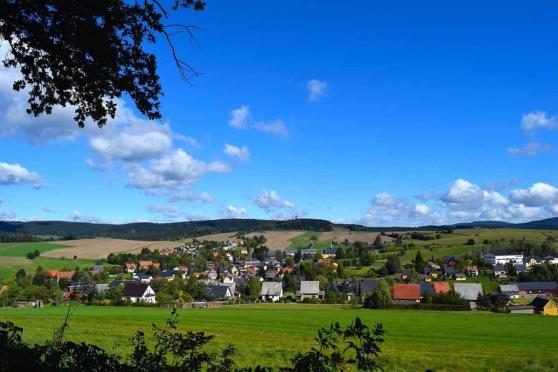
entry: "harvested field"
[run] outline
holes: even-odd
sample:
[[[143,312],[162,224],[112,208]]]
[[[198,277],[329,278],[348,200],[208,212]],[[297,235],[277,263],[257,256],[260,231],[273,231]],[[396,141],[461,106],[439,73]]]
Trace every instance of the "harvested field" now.
[[[0,257],[0,265],[31,265],[32,261],[28,259],[21,257]]]
[[[117,253],[126,252],[137,253],[146,247],[151,250],[177,247],[183,244],[179,242],[163,241],[141,241],[118,239],[80,239],[67,241],[57,242],[57,244],[69,246],[67,248],[57,249],[46,252],[42,255],[49,257],[57,258],[64,257],[68,258],[75,256],[81,259],[97,259],[106,258],[111,253]]]
[[[351,243],[357,241],[362,241],[370,243],[374,242],[374,241],[379,233],[377,232],[367,232],[351,231],[347,229],[334,229],[334,230],[326,232],[321,233],[319,240],[322,241],[335,240],[342,243],[346,239]],[[393,240],[391,237],[382,236],[382,242],[389,242]]]
[[[291,242],[290,240],[305,233],[306,231],[291,230],[287,231],[277,231],[259,232],[248,234],[249,236],[258,235],[263,235],[267,238],[266,246],[273,250],[283,250],[290,246]]]

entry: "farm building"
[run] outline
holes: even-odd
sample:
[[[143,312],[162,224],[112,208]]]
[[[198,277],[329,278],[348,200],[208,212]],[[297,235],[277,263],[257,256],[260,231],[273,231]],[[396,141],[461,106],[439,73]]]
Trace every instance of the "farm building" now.
[[[394,303],[399,304],[410,304],[419,302],[421,298],[421,293],[420,284],[394,284],[393,289],[393,297]]]
[[[508,307],[508,311],[512,314],[534,314],[534,307],[530,305],[509,305]]]
[[[552,299],[543,297],[535,297],[530,305],[534,307],[535,312],[545,315],[558,316],[558,308],[556,304]]]
[[[300,290],[296,294],[299,301],[303,301],[308,298],[309,299],[323,299],[324,291],[320,291],[319,285],[319,281],[301,281],[300,286]]]
[[[520,297],[519,294],[519,289],[517,285],[515,284],[509,284],[507,285],[500,285],[500,292],[510,297],[511,298],[516,298]]]
[[[555,282],[518,282],[517,284],[519,291],[520,296],[527,297],[534,297],[538,295],[550,295],[554,296],[558,294],[558,284]]]
[[[264,301],[270,301],[274,302],[279,301],[283,295],[282,282],[263,282],[260,294],[260,299]]]
[[[475,309],[478,297],[483,295],[482,285],[479,283],[454,283],[454,291],[470,303],[471,309]]]
[[[227,299],[232,298],[234,297],[229,286],[223,285],[208,285],[206,288],[206,292],[211,296],[221,299]]]

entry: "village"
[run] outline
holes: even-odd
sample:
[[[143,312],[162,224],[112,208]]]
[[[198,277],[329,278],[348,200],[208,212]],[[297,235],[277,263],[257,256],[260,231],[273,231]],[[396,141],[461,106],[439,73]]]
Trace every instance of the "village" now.
[[[537,257],[515,253],[496,254],[488,253],[425,259],[419,251],[411,265],[401,265],[397,255],[387,255],[385,266],[373,273],[373,277],[348,277],[344,268],[357,254],[365,257],[377,255],[393,249],[378,241],[369,243],[333,244],[324,248],[312,247],[279,251],[269,250],[265,245],[265,237],[256,235],[235,241],[199,241],[195,239],[176,248],[152,251],[144,248],[140,254],[123,253],[112,254],[88,270],[54,270],[42,269],[33,276],[19,273],[10,289],[2,294],[4,304],[8,302],[17,307],[35,306],[42,307],[46,303],[56,304],[65,301],[77,301],[90,305],[209,307],[255,303],[334,303],[373,308],[388,308],[438,310],[485,310],[515,314],[531,314],[558,315],[558,311],[554,299],[558,294],[557,281],[540,280],[539,271],[558,270],[558,258],[553,256]],[[36,290],[24,290],[28,284]]]

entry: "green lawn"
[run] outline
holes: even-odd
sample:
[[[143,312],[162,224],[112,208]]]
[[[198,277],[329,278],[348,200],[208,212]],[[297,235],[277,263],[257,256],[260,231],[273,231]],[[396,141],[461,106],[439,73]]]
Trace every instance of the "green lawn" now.
[[[218,348],[232,342],[238,349],[235,359],[239,365],[253,365],[257,363],[280,366],[298,350],[306,350],[312,345],[317,329],[336,321],[347,324],[357,315],[368,324],[382,323],[386,331],[382,354],[382,363],[387,371],[419,371],[431,368],[437,371],[470,371],[475,370],[502,371],[506,370],[555,371],[558,367],[558,340],[555,335],[558,328],[558,318],[539,316],[498,314],[475,312],[435,312],[395,310],[380,311],[361,309],[353,309],[330,305],[261,305],[224,307],[219,309],[179,309],[180,319],[179,328],[205,331],[216,336],[213,344]],[[137,329],[149,330],[151,322],[162,324],[170,313],[170,309],[122,307],[92,307],[78,306],[73,312],[66,335],[69,339],[95,343],[120,352],[129,347],[127,340]],[[0,320],[11,320],[24,328],[24,337],[34,342],[50,338],[53,329],[61,323],[65,312],[63,307],[49,307],[41,309],[22,309],[0,308]]]
[[[17,257],[15,261],[13,257],[0,257],[0,278],[6,279],[7,278],[14,278],[16,273],[20,269],[24,269],[29,274],[33,274],[40,265],[44,269],[68,269],[73,270],[77,267],[84,268],[90,268],[95,262],[95,260],[81,259],[74,260],[72,259],[65,259],[45,257],[41,256],[32,260]]]
[[[0,243],[0,256],[21,257],[26,257],[27,253],[37,250],[42,253],[52,250],[66,248],[70,248],[70,245],[65,245],[46,242],[27,242],[23,243]]]

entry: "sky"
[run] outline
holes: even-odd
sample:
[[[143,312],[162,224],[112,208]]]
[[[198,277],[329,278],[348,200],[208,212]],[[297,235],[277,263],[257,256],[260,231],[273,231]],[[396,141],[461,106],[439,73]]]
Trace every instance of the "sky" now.
[[[204,12],[181,11],[168,21],[198,25],[196,47],[184,35],[174,37],[179,55],[203,74],[187,83],[182,81],[165,42],[148,47],[157,55],[162,87],[162,121],[149,121],[138,112],[126,96],[119,103],[117,117],[101,130],[90,124],[81,130],[72,120],[72,108],[58,109],[51,115],[33,117],[25,114],[26,94],[11,91],[11,82],[19,76],[17,70],[0,67],[0,220],[58,220],[117,223],[140,221],[163,222],[223,218],[285,219],[306,217],[373,226],[410,226],[480,220],[528,221],[558,215],[558,4],[554,1],[496,1],[492,2],[402,1],[379,2],[289,1],[274,4],[258,1],[209,1]],[[6,44],[1,45],[0,56],[7,52]]]

